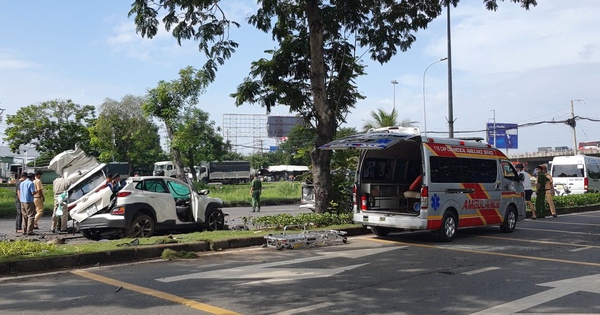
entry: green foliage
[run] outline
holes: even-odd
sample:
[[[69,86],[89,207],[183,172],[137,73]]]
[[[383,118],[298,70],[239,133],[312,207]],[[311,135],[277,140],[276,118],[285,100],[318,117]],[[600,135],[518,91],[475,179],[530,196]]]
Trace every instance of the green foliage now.
[[[4,141],[7,141],[12,152],[19,153],[20,146],[33,146],[37,151],[46,156],[53,156],[64,151],[73,149],[77,143],[88,154],[96,153],[90,147],[90,136],[87,129],[95,121],[94,106],[88,105],[83,106],[74,103],[70,100],[53,100],[31,105],[19,109],[15,115],[7,115],[5,135]]]
[[[215,122],[209,120],[209,114],[197,108],[187,108],[179,120],[175,125],[175,133],[171,143],[172,147],[178,149],[181,153],[184,163],[189,169],[193,170],[194,181],[198,180],[195,171],[194,166],[199,165],[201,161],[212,161],[217,160],[223,156],[229,149],[222,136],[215,130]]]
[[[37,254],[49,251],[52,251],[56,249],[56,245],[43,243],[37,241],[23,240],[17,240],[15,241],[0,241],[0,257],[4,258],[11,257],[33,257],[37,256]]]
[[[398,123],[398,113],[394,107],[390,113],[387,113],[384,109],[380,108],[375,111],[371,111],[370,115],[374,119],[371,121],[367,121],[363,126],[363,131],[367,131],[372,128],[377,128],[391,126],[397,126],[410,127],[417,123],[416,121],[412,121],[409,119],[405,119]]]
[[[353,224],[352,213],[343,213],[339,214],[329,213],[320,214],[314,213],[309,213],[307,214],[298,214],[293,216],[288,214],[282,214],[270,216],[244,218],[252,223],[257,229],[265,229],[282,230],[286,226],[294,225],[305,226],[309,228],[320,228],[334,225]]]
[[[596,204],[600,204],[600,193],[587,193],[585,194],[568,195],[558,196],[553,196],[553,201],[556,208],[579,206],[583,206]],[[532,200],[535,204],[535,196]]]
[[[100,107],[99,116],[95,123],[89,130],[91,137],[91,145],[100,153],[99,160],[106,163],[113,161],[129,162],[132,169],[152,169],[154,162],[165,159],[160,143],[160,137],[158,133],[158,126],[145,116],[142,110],[143,98],[138,96],[126,95],[119,101],[110,99],[106,99]]]
[[[161,258],[166,260],[183,259],[193,259],[198,257],[196,253],[192,252],[182,251],[177,251],[170,249],[164,249],[161,255]]]

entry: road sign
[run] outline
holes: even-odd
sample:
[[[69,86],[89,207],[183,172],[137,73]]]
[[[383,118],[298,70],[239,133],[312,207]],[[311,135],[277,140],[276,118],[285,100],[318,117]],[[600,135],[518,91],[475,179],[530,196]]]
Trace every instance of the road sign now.
[[[487,143],[496,147],[500,149],[518,149],[518,124],[500,123],[487,123]]]

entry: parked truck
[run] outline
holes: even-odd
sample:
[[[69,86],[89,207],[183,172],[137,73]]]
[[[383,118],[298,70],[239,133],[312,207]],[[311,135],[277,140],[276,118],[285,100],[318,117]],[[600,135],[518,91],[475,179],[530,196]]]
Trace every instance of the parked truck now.
[[[197,173],[196,175],[199,181],[206,183],[214,183],[219,182],[225,184],[231,184],[246,183],[250,181],[250,162],[246,161],[222,161],[220,162],[210,162],[204,163],[199,167],[195,167]]]

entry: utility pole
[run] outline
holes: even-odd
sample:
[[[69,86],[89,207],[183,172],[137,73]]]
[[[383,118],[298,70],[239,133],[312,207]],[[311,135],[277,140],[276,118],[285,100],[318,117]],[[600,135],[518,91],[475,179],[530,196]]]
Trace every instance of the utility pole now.
[[[451,43],[451,33],[450,10],[450,1],[447,1],[447,53],[448,63],[447,61],[448,69],[448,116],[449,138],[454,138],[454,122],[453,107],[452,84],[452,66]]]
[[[574,110],[574,102],[576,101],[581,102],[585,101],[582,99],[575,99],[570,101],[571,103],[571,119],[568,123],[572,128],[573,133],[573,137],[574,155],[578,155],[578,146],[576,136],[576,124]]]
[[[493,142],[495,148],[497,146],[496,141],[496,122],[495,113],[495,109],[494,109],[490,111],[494,112],[493,113]]]

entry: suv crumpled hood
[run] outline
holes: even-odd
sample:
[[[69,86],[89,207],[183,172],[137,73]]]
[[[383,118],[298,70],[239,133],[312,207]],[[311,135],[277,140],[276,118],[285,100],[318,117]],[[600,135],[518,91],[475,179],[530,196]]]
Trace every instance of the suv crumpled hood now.
[[[81,148],[77,147],[73,150],[67,150],[55,156],[49,163],[48,168],[52,170],[67,180],[71,183],[75,182],[88,172],[96,167],[100,164],[95,157],[88,156]]]

